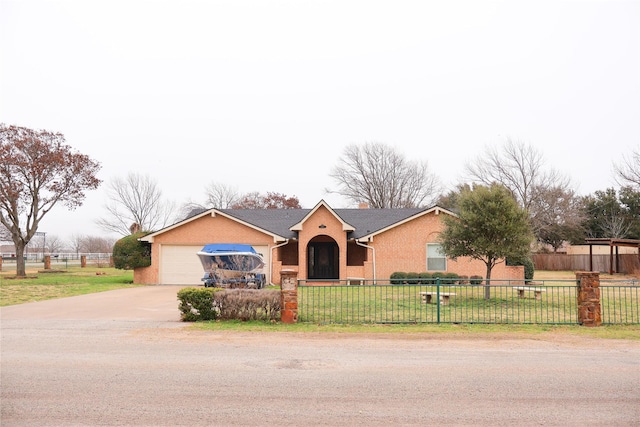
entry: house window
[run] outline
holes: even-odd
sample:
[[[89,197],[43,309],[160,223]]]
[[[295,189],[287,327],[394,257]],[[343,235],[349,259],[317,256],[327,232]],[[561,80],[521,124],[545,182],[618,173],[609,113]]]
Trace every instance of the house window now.
[[[444,253],[440,244],[427,244],[427,271],[446,271],[446,257]]]

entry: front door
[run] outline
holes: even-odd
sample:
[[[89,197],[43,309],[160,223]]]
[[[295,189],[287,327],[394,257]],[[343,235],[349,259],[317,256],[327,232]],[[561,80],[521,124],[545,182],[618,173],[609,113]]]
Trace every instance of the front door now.
[[[339,279],[338,254],[338,245],[334,242],[316,242],[314,243],[309,243],[308,250],[308,279]]]

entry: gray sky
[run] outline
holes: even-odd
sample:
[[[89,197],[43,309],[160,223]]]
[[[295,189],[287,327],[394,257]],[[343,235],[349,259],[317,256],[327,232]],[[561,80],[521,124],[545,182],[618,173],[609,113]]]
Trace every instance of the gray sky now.
[[[502,144],[507,137],[532,144],[542,151],[549,167],[560,169],[573,180],[579,195],[614,186],[612,165],[640,144],[640,1],[459,1],[455,0],[417,1],[266,1],[220,0],[198,1],[76,1],[0,0],[0,122],[64,133],[68,144],[101,163],[102,189],[89,193],[84,205],[71,213],[61,206],[44,218],[39,230],[65,238],[72,234],[105,235],[93,223],[101,215],[106,181],[133,172],[150,175],[161,185],[165,198],[179,202],[204,200],[204,187],[213,181],[234,186],[241,192],[277,192],[297,197],[306,209],[325,199],[336,208],[349,206],[323,189],[334,185],[329,174],[347,144],[376,141],[391,145],[411,159],[425,160],[447,188],[461,181],[464,163],[475,159],[487,146]]]

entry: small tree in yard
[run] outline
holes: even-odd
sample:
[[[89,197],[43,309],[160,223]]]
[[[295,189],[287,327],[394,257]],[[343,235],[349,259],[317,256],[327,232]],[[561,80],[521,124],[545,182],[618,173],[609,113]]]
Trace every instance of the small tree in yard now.
[[[533,237],[531,232],[527,214],[517,203],[507,188],[497,184],[488,187],[477,186],[470,190],[463,190],[458,199],[457,207],[458,211],[458,217],[444,217],[445,228],[440,237],[443,251],[449,258],[468,257],[482,261],[486,266],[485,298],[490,299],[490,286],[491,272],[494,266],[502,262],[507,258],[523,258],[528,255]]]

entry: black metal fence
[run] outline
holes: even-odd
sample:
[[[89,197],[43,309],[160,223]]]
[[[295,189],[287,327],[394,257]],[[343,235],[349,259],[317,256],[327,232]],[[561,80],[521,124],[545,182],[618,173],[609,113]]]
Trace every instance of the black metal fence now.
[[[604,281],[601,280],[600,285],[602,320],[603,324],[640,324],[640,281],[636,280]]]
[[[395,284],[369,281],[355,286],[353,281],[335,281],[322,284],[300,281],[298,289],[298,321],[323,324],[336,323],[350,324],[367,323],[491,323],[514,324],[578,324],[577,289],[576,280],[528,281],[497,280],[489,286],[484,285],[449,283],[444,279],[437,279],[430,283],[411,283]],[[629,324],[640,323],[640,285],[639,281],[614,282],[600,281],[603,324]]]

